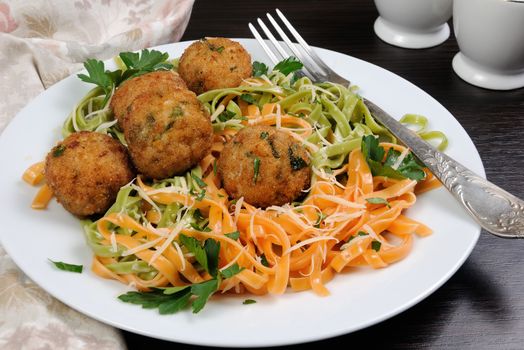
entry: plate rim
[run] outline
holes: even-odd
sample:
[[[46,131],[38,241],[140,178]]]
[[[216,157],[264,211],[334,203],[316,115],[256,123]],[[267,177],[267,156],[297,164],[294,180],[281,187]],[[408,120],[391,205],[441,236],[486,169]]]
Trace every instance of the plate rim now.
[[[321,335],[309,335],[287,342],[279,341],[225,343],[216,344],[216,341],[207,341],[203,338],[191,340],[169,337],[130,326],[98,316],[96,312],[92,312],[88,309],[82,308],[63,300],[37,282],[38,278],[35,279],[32,272],[28,272],[21,268],[16,254],[11,254],[10,248],[4,244],[3,234],[0,234],[0,242],[3,248],[19,269],[44,291],[69,307],[80,313],[105,324],[141,335],[163,340],[185,344],[212,346],[231,347],[235,348],[244,347],[275,346],[290,345],[323,340],[352,333],[375,325],[391,318],[416,305],[442,287],[458,270],[470,256],[480,237],[481,228],[477,223],[475,235],[466,249],[462,251],[462,255],[449,270],[422,293],[385,313],[381,316],[353,327],[340,328],[330,333],[325,332]],[[425,97],[431,99],[448,113],[456,124],[468,137],[468,141],[472,143],[474,149],[480,165],[479,175],[485,178],[485,169],[477,149],[468,133],[452,113],[437,100],[423,89],[397,74],[368,61],[337,51],[316,46],[312,46],[315,50],[326,51],[330,54],[338,54],[350,59],[355,60],[378,69],[384,74],[391,75],[424,93]],[[42,92],[26,104],[10,121],[0,136],[0,144],[4,143],[4,135],[8,129],[12,128],[14,120],[35,102],[36,98],[53,88],[65,80],[79,73],[75,72]],[[197,40],[189,40],[150,47],[150,49],[164,50],[171,47],[187,45]],[[243,41],[255,41],[255,39],[247,38],[232,38],[232,40]],[[103,60],[107,64],[111,59]]]

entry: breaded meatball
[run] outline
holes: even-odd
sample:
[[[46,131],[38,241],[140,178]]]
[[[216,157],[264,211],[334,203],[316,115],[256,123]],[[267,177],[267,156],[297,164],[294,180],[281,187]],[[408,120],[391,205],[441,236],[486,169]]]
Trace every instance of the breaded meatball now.
[[[185,83],[177,73],[163,70],[144,74],[126,81],[121,84],[115,92],[111,100],[110,106],[112,109],[115,117],[118,121],[121,128],[123,128],[124,119],[128,108],[137,96],[147,92],[158,92],[164,94],[173,93],[176,89],[187,88]]]
[[[199,94],[209,90],[223,88],[236,87],[240,85],[243,79],[249,78],[252,74],[251,58],[248,52],[239,43],[226,38],[206,38],[195,42],[186,49],[180,59],[179,63],[178,72],[187,85],[189,89]]]
[[[107,135],[95,132],[81,131],[70,135],[51,150],[46,157],[45,174],[46,179],[58,202],[62,204],[66,210],[80,217],[104,213],[114,202],[120,188],[131,181],[135,175],[133,167],[128,156],[126,148],[116,140]]]
[[[311,176],[310,161],[305,148],[288,134],[268,126],[254,126],[245,128],[238,132],[232,140],[226,144],[220,155],[218,162],[218,173],[221,178],[225,189],[229,195],[237,199],[243,197],[246,202],[255,206],[265,208],[272,205],[281,205],[291,202],[302,195],[302,190],[309,187]]]
[[[139,172],[151,178],[160,179],[171,177],[177,174],[181,174],[193,167],[206,155],[210,152],[213,135],[213,131],[209,115],[198,100],[193,92],[185,89],[179,89],[174,94],[163,95],[159,93],[145,93],[137,97],[132,103],[127,114],[124,133],[132,160]]]

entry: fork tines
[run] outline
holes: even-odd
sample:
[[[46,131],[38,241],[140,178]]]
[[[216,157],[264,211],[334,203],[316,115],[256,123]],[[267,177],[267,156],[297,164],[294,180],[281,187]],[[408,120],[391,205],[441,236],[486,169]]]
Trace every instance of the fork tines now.
[[[350,84],[349,82],[339,76],[329,68],[317,54],[307,43],[291,24],[279,9],[276,9],[276,13],[285,27],[297,42],[293,43],[288,36],[270,13],[266,14],[269,21],[275,30],[291,52],[291,54],[285,49],[261,19],[257,17],[257,22],[264,33],[276,50],[270,48],[252,23],[248,24],[249,28],[256,39],[274,64],[290,56],[294,56],[300,60],[304,65],[303,72],[315,81],[333,81]]]

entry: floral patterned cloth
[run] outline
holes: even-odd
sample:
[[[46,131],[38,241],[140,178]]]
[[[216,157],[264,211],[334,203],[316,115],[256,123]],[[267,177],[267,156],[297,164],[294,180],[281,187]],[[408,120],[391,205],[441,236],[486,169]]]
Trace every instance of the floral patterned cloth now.
[[[187,25],[194,0],[0,0],[0,97],[0,133],[24,105],[46,88],[81,68],[87,58],[107,59],[123,51],[129,51],[179,40]],[[124,349],[125,345],[119,331],[79,314],[53,298],[22,274],[0,245],[0,349]]]

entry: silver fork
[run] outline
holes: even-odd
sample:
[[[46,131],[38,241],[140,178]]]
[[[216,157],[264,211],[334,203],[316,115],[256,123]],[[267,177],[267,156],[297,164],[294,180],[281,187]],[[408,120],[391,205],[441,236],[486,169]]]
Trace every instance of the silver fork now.
[[[412,151],[430,170],[478,223],[487,231],[497,236],[507,238],[524,238],[524,201],[516,197],[476,174],[450,157],[437,150],[401,124],[378,106],[368,99],[363,100],[373,116]],[[304,65],[302,73],[310,78],[315,82],[322,82],[329,81],[349,86],[350,82],[332,70],[305,41],[286,18],[279,9],[275,10],[284,25],[298,43],[293,43],[275,19],[268,13],[267,18],[288,48]],[[253,24],[249,23],[249,28],[270,59],[275,64],[290,56],[260,18],[257,18],[258,23],[277,51],[271,50]]]

